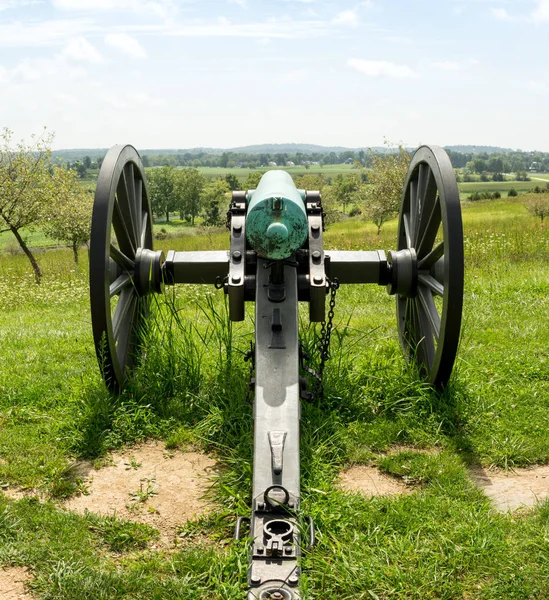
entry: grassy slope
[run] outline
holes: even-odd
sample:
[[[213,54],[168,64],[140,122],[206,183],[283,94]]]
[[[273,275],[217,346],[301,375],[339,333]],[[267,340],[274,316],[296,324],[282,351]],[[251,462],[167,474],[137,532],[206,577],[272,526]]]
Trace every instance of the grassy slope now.
[[[229,329],[220,293],[200,287],[180,287],[166,298],[177,305],[183,323],[177,325],[164,301],[156,308],[146,358],[133,386],[120,398],[109,398],[102,386],[92,349],[85,267],[74,269],[69,251],[57,250],[40,256],[47,278],[37,289],[23,257],[0,257],[0,482],[40,489],[51,501],[9,501],[0,494],[0,562],[28,565],[34,570],[36,594],[43,599],[243,599],[247,548],[230,541],[233,514],[248,512],[251,474],[251,408],[245,399],[247,366],[242,359],[252,332],[251,318]],[[516,515],[497,515],[467,477],[470,465],[509,467],[549,461],[549,330],[546,317],[549,305],[549,236],[518,202],[501,201],[464,204],[466,267],[464,332],[453,383],[441,397],[422,385],[402,358],[397,339],[393,299],[376,286],[347,286],[338,292],[332,362],[327,366],[325,399],[303,406],[302,431],[303,500],[305,513],[312,515],[321,534],[318,546],[304,556],[305,598],[517,598],[548,598],[549,504]],[[218,509],[215,516],[187,526],[195,533],[211,536],[216,543],[204,546],[191,535],[180,551],[166,553],[145,549],[152,532],[119,522],[68,514],[59,509],[55,500],[79,489],[68,468],[76,458],[102,456],[107,450],[146,437],[155,437],[212,451],[225,467],[213,491]],[[417,483],[420,491],[410,496],[370,499],[340,492],[333,486],[336,473],[347,464],[376,462],[384,471]],[[389,223],[378,240],[372,226],[352,221],[331,227],[325,245],[335,248],[393,248],[396,224]],[[159,242],[159,248],[185,249],[226,247],[226,233],[211,236],[189,235]],[[404,451],[390,457],[383,452],[397,443],[439,449],[439,453],[419,455]],[[307,326],[303,310],[303,342],[314,345],[314,331]]]

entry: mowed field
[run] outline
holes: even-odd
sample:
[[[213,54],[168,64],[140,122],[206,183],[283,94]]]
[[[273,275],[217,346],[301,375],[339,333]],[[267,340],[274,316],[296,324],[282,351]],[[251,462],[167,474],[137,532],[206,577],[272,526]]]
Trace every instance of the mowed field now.
[[[223,293],[202,285],[171,288],[154,303],[144,359],[125,393],[114,397],[105,392],[93,348],[88,297],[87,254],[82,249],[80,265],[75,267],[70,250],[58,249],[39,254],[45,282],[37,287],[23,255],[0,255],[0,565],[25,568],[28,599],[239,600],[245,597],[248,545],[231,539],[236,516],[250,513],[253,409],[246,396],[250,365],[242,360],[253,336],[252,306],[244,323],[229,324]],[[549,463],[549,230],[527,212],[519,198],[463,203],[466,275],[462,341],[452,381],[442,394],[428,388],[403,358],[398,341],[393,297],[377,286],[345,286],[337,294],[331,359],[326,368],[324,398],[302,407],[302,511],[315,519],[319,543],[303,553],[303,599],[543,599],[549,597],[549,503],[542,498],[532,507],[500,512],[476,482],[480,476]],[[112,451],[136,451],[143,440],[158,440],[167,460],[181,451],[205,454],[217,463],[208,480],[208,510],[201,517],[176,523],[174,538],[161,544],[157,526],[143,523],[151,509],[161,523],[163,510],[154,508],[154,480],[138,482],[126,501],[133,511],[103,515],[72,510],[69,503],[83,497],[110,464]],[[380,237],[369,223],[350,220],[333,225],[325,235],[328,249],[391,249],[395,247],[396,221],[385,224]],[[341,476],[356,465],[367,466],[401,487],[402,494],[369,496],[341,487]],[[186,228],[186,233],[156,243],[164,251],[227,248],[227,232],[204,234]],[[313,351],[319,331],[308,324],[306,306],[302,306],[302,342]],[[125,462],[128,473],[140,467],[130,456]]]

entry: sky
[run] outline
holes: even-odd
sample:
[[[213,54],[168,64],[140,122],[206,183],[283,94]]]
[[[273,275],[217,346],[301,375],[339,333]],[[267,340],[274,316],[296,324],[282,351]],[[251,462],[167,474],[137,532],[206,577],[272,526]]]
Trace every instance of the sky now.
[[[8,127],[19,140],[46,129],[55,134],[54,148],[104,148],[119,143],[130,143],[139,148],[224,148],[263,143],[304,143],[358,147],[379,146],[385,141],[413,147],[423,143],[443,145],[471,144],[549,151],[549,0],[24,0],[0,0],[0,127]]]

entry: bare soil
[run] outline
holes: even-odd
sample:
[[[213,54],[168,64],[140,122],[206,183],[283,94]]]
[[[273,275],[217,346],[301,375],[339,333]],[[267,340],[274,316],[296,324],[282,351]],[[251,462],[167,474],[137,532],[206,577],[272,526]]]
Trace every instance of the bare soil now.
[[[82,513],[88,511],[103,515],[115,515],[119,518],[148,524],[160,531],[160,545],[170,546],[176,538],[178,525],[207,513],[212,508],[205,496],[210,486],[210,478],[214,471],[216,463],[211,457],[195,452],[166,452],[162,443],[150,442],[112,455],[112,463],[98,470],[94,469],[91,463],[78,464],[77,475],[85,481],[86,493],[70,499],[64,503],[65,509]]]
[[[34,597],[29,592],[25,591],[25,582],[33,579],[27,569],[20,567],[0,567],[0,598],[3,600],[30,600]]]
[[[404,494],[412,493],[413,489],[398,479],[382,473],[376,467],[364,465],[355,465],[344,471],[340,475],[338,485],[342,490],[352,492],[358,492],[368,497]]]
[[[503,512],[512,511],[522,508],[533,507],[537,502],[545,500],[549,495],[549,466],[537,466],[532,468],[518,468],[511,471],[494,471],[477,468],[471,470],[471,476],[473,480],[485,493],[492,501],[496,509]]]

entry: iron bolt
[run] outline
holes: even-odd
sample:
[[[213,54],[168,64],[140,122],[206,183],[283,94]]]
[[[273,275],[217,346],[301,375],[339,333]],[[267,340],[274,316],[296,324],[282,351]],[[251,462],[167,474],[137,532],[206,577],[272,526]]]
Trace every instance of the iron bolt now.
[[[323,277],[319,276],[314,276],[313,280],[315,284],[322,284],[323,282]]]
[[[282,593],[278,591],[274,592],[273,591],[270,595],[271,600],[284,600],[284,597]]]
[[[312,256],[313,262],[317,263],[320,262],[321,256],[321,255],[320,251],[316,250],[312,253]]]
[[[240,251],[235,251],[232,256],[234,261],[236,262],[240,262],[242,255]]]
[[[292,548],[290,547],[286,547],[285,550],[285,554],[290,555],[292,554]]]
[[[264,547],[260,546],[258,546],[257,549],[258,554],[263,554],[264,552]]]
[[[318,232],[320,229],[319,225],[315,225],[317,224],[311,226],[311,230],[314,232]]]
[[[241,277],[239,276],[232,276],[231,280],[233,284],[239,284],[241,280]]]
[[[293,575],[289,577],[288,582],[290,585],[294,586],[298,584],[298,577],[295,575]]]
[[[259,585],[261,583],[261,579],[259,576],[254,574],[255,575],[251,575],[250,579],[251,583],[255,585]]]
[[[242,231],[242,226],[240,225],[235,225],[233,228],[234,232],[238,233]]]

